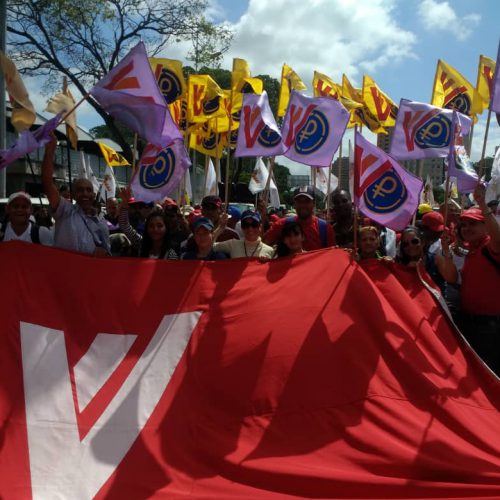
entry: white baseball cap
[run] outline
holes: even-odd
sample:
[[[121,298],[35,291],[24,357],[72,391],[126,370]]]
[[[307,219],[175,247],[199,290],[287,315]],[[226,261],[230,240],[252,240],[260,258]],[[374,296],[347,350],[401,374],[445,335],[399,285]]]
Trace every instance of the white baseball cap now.
[[[8,199],[7,205],[8,205],[17,198],[21,197],[27,200],[31,203],[31,199],[30,195],[25,192],[18,192],[11,194]]]

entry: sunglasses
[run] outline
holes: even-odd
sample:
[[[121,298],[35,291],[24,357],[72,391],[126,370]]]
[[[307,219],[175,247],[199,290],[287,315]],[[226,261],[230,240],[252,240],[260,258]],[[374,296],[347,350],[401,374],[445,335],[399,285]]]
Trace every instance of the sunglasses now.
[[[246,229],[251,227],[252,228],[258,228],[260,224],[256,221],[252,221],[254,222],[243,222],[241,225],[242,229]]]
[[[409,244],[416,246],[421,244],[421,240],[418,238],[414,238],[411,240],[407,241],[403,241],[401,244],[402,247],[405,248],[409,246],[411,245]]]

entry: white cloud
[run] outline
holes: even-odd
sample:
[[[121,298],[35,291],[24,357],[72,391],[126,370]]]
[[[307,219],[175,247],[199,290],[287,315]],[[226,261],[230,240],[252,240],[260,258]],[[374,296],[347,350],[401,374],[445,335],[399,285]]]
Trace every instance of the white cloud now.
[[[485,111],[479,118],[478,122],[474,126],[471,154],[471,159],[474,161],[479,161],[481,156],[484,140],[484,136],[486,127],[487,111]],[[495,113],[492,113],[486,146],[485,157],[490,157],[494,156],[496,147],[500,145],[500,128],[497,123]]]
[[[441,2],[434,0],[422,0],[419,5],[418,9],[418,13],[426,29],[435,31],[436,30],[451,32],[458,40],[463,41],[467,39],[473,32],[480,22],[481,16],[476,13],[471,13],[463,16],[459,16],[450,5],[447,1]]]
[[[268,74],[278,78],[283,62],[289,63],[302,77],[306,84],[310,82],[314,69],[323,72],[339,80],[343,72],[354,78],[361,69],[372,71],[383,66],[396,63],[413,56],[412,50],[416,40],[414,34],[401,28],[393,18],[394,0],[313,0],[306,2],[299,0],[250,0],[248,10],[234,26],[235,37],[224,67],[230,67],[230,58],[241,57],[248,59],[254,74]]]

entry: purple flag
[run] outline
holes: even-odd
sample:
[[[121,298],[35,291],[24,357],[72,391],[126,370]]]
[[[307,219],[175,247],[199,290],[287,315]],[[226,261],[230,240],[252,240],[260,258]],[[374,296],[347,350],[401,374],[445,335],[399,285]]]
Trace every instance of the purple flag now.
[[[447,157],[452,137],[452,123],[453,111],[422,103],[401,99],[389,153],[398,160],[421,159],[426,158]],[[471,125],[471,119],[461,114],[462,132],[465,136],[469,133]]]
[[[287,110],[282,128],[282,136],[285,145],[288,149],[285,154],[286,158],[308,165],[312,165],[320,167],[330,167],[333,156],[339,145],[349,120],[349,112],[335,99],[327,97],[308,97],[293,91]]]
[[[108,113],[150,143],[163,148],[175,140],[182,139],[181,133],[173,120],[150,66],[144,44],[140,42],[114,68],[91,89],[90,93]]]
[[[360,133],[356,132],[355,137],[354,202],[365,216],[395,231],[400,231],[406,227],[418,207],[423,184],[422,180],[407,171],[395,160],[386,153],[365,139]]]
[[[59,123],[64,112],[61,112],[34,131],[26,130],[20,133],[18,138],[14,144],[8,149],[4,150],[0,150],[0,169],[4,168],[16,160],[27,154],[31,153],[37,149],[46,145],[51,139],[51,133],[55,130]]]
[[[473,192],[479,182],[479,178],[468,155],[463,143],[462,122],[464,116],[454,110],[452,124],[453,136],[453,140],[450,146],[447,160],[448,170],[448,176],[457,178],[457,188],[462,193],[469,193]]]
[[[131,184],[135,199],[146,202],[152,202],[157,201],[167,196],[177,188],[191,162],[182,141],[176,141],[167,147],[163,148],[150,144],[146,147],[140,160],[139,165]]]
[[[261,95],[251,94],[244,94],[239,126],[235,157],[260,156],[273,156],[282,155],[286,149],[282,141],[281,133],[277,125],[269,105],[267,93],[264,90]]]
[[[496,63],[494,76],[492,84],[492,92],[490,104],[490,110],[496,113],[500,113],[500,41],[499,44]]]

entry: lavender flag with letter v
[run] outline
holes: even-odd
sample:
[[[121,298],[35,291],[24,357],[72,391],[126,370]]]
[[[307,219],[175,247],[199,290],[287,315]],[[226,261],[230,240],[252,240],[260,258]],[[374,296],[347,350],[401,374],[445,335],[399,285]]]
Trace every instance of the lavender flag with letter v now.
[[[499,44],[496,63],[494,76],[492,84],[491,98],[490,105],[490,110],[496,113],[500,113],[500,41]]]
[[[157,201],[169,195],[178,186],[191,163],[188,155],[182,141],[175,141],[167,147],[163,148],[150,144],[146,147],[140,159],[138,168],[131,183],[132,188],[135,199],[139,201],[150,202]]]
[[[389,154],[398,160],[404,160],[430,158],[447,158],[450,144],[452,140],[452,124],[453,110],[449,110],[423,103],[402,99],[400,104],[392,139]],[[461,114],[462,132],[465,136],[469,133],[472,120]]]
[[[235,153],[235,157],[262,156],[273,156],[282,155],[286,149],[282,141],[281,133],[277,125],[269,105],[267,93],[264,90],[261,95],[251,94],[244,94],[242,107],[240,117],[240,123]]]
[[[16,160],[26,155],[31,153],[37,149],[46,145],[51,139],[51,134],[56,128],[60,122],[63,112],[61,112],[34,131],[26,130],[22,131],[14,144],[8,149],[4,150],[0,150],[0,169],[4,168]]]
[[[453,110],[452,128],[453,132],[453,139],[450,145],[448,159],[447,157],[448,175],[457,179],[457,187],[460,192],[465,193],[470,193],[474,191],[479,181],[478,175],[474,168],[464,145],[462,130],[462,123],[464,116]]]
[[[172,118],[163,96],[153,75],[144,44],[140,42],[103,78],[91,89],[90,93],[108,113],[150,143],[162,148],[169,145],[175,140],[182,139],[182,135]]]
[[[342,138],[349,120],[349,112],[335,99],[328,97],[307,97],[293,90],[282,128],[282,137],[287,149],[285,156],[290,159],[308,165],[313,165],[319,167],[329,167]]]
[[[422,180],[404,169],[397,161],[363,137],[360,133],[355,132],[354,192],[354,202],[365,216],[395,231],[400,231],[406,227],[418,207],[423,184]]]

